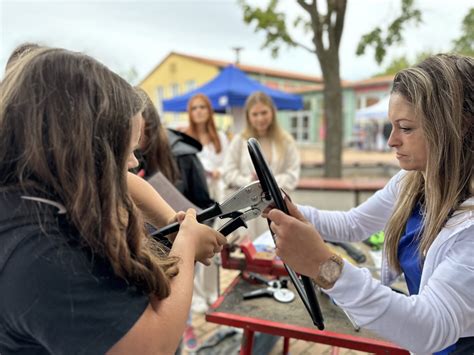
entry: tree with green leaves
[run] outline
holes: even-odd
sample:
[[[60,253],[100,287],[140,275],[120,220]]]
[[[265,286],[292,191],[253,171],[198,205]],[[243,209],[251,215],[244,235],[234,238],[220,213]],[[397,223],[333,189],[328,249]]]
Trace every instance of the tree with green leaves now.
[[[403,42],[402,31],[403,26],[409,21],[414,21],[417,26],[421,21],[421,12],[417,9],[413,8],[413,4],[414,0],[402,0],[402,8],[401,15],[397,18],[387,27],[386,31],[384,31],[379,27],[377,27],[368,33],[362,36],[357,48],[356,53],[358,55],[364,54],[367,47],[373,47],[374,49],[375,59],[380,65],[386,55],[387,48],[395,44]]]
[[[302,27],[306,33],[312,34],[312,46],[308,46],[294,39],[289,33],[284,12],[278,10],[279,0],[270,0],[264,9],[251,6],[244,0],[238,0],[243,10],[244,20],[247,24],[256,23],[255,31],[265,31],[266,39],[261,48],[271,49],[272,55],[277,56],[281,45],[285,44],[291,47],[300,47],[315,55],[320,65],[324,83],[324,113],[327,124],[327,133],[324,147],[325,169],[324,173],[326,177],[341,177],[342,173],[343,116],[342,111],[342,93],[340,73],[339,47],[343,31],[347,0],[326,0],[326,6],[321,6],[318,0],[296,0],[297,4],[304,10],[305,18],[299,16],[293,23],[293,27]],[[382,33],[381,29],[365,39],[365,47],[376,42],[376,58],[384,58],[385,52],[377,50],[402,41],[401,31],[404,24],[413,19],[419,22],[420,14],[418,10],[413,9],[413,0],[402,0],[402,14],[390,25],[385,38],[381,37]],[[377,33],[380,39],[372,42],[371,38],[377,38]]]
[[[468,13],[464,18],[462,24],[462,35],[458,39],[454,41],[454,45],[453,52],[469,56],[474,57],[474,8],[471,8]]]
[[[394,58],[393,58],[384,70],[374,75],[374,77],[376,77],[388,75],[392,75],[403,69],[407,68],[411,65],[409,60],[406,55],[402,55]]]
[[[135,67],[133,66],[131,67],[127,68],[129,69],[119,71],[119,75],[132,85],[135,85],[137,81],[138,77],[138,73]]]
[[[414,62],[409,60],[405,54],[401,56],[393,58],[384,71],[380,73],[375,75],[376,76],[390,75],[394,75],[399,71],[407,68],[419,63],[428,57],[434,54],[432,51],[423,51],[416,54]]]
[[[452,42],[453,46],[450,51],[454,53],[469,56],[474,56],[474,8],[471,8],[463,19],[462,24],[460,37]],[[437,51],[429,50],[417,53],[413,61],[409,60],[406,55],[399,56],[392,59],[391,61],[383,71],[375,76],[394,74],[401,70],[412,66],[422,61],[436,52]]]

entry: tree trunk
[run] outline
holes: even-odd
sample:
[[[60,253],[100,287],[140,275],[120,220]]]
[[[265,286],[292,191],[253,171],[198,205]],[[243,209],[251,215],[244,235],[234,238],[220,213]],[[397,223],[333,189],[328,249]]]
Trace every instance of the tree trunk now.
[[[335,53],[328,53],[324,59],[325,63],[321,67],[323,72],[324,84],[324,112],[326,120],[326,135],[324,145],[324,177],[342,177],[342,153],[343,131],[342,100],[342,90],[340,82],[339,61],[337,52]]]

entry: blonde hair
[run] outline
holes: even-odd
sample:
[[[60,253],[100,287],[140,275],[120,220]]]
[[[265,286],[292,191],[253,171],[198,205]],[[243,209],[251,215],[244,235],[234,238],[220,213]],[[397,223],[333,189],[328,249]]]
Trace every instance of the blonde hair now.
[[[250,111],[256,104],[260,103],[270,108],[272,117],[272,121],[268,129],[268,136],[276,146],[278,155],[282,156],[288,143],[293,141],[293,137],[282,129],[279,125],[276,116],[276,107],[271,97],[263,92],[257,91],[248,97],[245,103],[244,111],[246,118],[246,126],[241,136],[245,139],[253,137],[258,139],[258,135],[256,131],[250,123]]]
[[[461,203],[473,195],[474,143],[473,111],[474,105],[473,95],[474,69],[474,59],[470,57],[440,54],[430,57],[415,67],[400,71],[394,79],[392,93],[398,93],[414,106],[416,117],[421,123],[429,152],[425,171],[409,171],[401,182],[399,198],[385,231],[388,262],[393,269],[400,271],[400,265],[398,259],[398,247],[401,236],[404,232],[407,221],[416,203],[420,202],[423,214],[419,250],[423,259],[438,234],[454,212],[461,209],[474,210],[474,206],[460,208]]]

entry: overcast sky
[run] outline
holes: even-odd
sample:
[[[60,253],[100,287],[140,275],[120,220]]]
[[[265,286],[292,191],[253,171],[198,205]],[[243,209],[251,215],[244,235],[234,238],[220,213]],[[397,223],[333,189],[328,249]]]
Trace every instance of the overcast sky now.
[[[241,60],[243,64],[256,65],[320,76],[319,65],[315,56],[304,50],[283,47],[279,58],[273,59],[268,50],[259,49],[264,39],[264,33],[254,33],[252,25],[246,25],[242,19],[242,11],[236,0],[192,0],[106,1],[102,0],[76,1],[63,0],[41,1],[0,0],[0,36],[1,40],[0,69],[4,67],[10,52],[19,44],[27,41],[52,46],[58,46],[86,52],[100,60],[117,72],[124,72],[134,67],[142,79],[171,51],[175,51],[217,59],[233,61],[235,57],[232,47],[242,46]],[[345,25],[340,51],[341,59],[341,74],[343,79],[352,80],[367,78],[381,70],[374,60],[371,49],[361,58],[354,54],[360,36],[377,26],[383,26],[393,20],[400,12],[400,0],[348,0]],[[391,57],[407,53],[410,59],[418,52],[428,50],[439,52],[450,49],[452,40],[460,36],[462,19],[472,4],[472,0],[415,0],[423,15],[423,23],[416,27],[410,26],[404,31],[405,43],[388,51],[388,58],[383,64],[387,63]],[[282,6],[290,19],[294,19],[301,11],[295,0],[280,0]],[[309,35],[293,31],[294,36],[301,42],[311,45]],[[269,0],[248,0],[252,4],[265,4]]]

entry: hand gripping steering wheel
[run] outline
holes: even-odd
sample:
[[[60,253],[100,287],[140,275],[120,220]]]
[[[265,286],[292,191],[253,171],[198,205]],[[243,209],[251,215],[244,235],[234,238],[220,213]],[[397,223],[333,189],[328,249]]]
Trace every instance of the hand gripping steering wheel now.
[[[287,214],[290,214],[282,197],[281,192],[269,167],[262,154],[260,146],[258,142],[255,138],[250,138],[247,143],[250,156],[262,189],[265,195],[272,198],[277,208]],[[299,276],[288,266],[284,264],[289,276],[313,321],[319,330],[324,330],[324,322],[322,314],[315,292],[312,282],[309,277],[303,275]],[[270,229],[273,239],[275,236]],[[267,220],[269,225],[271,221]]]

